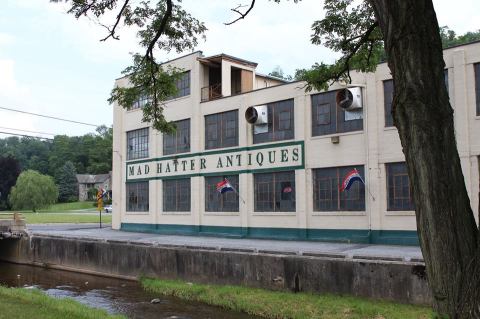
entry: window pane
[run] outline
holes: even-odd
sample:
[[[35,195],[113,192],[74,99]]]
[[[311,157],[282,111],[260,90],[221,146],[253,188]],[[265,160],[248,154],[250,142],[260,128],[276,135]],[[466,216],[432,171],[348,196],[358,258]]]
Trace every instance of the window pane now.
[[[189,152],[190,150],[190,119],[185,119],[187,120],[183,120],[175,122],[176,126],[176,132],[171,134],[163,134],[163,153],[164,155],[180,153]]]
[[[222,194],[217,191],[216,188],[217,183],[227,179],[232,186],[238,191],[238,182],[239,178],[238,175],[224,176],[217,176],[205,177],[205,210],[208,212],[239,212],[239,199],[238,194],[233,191],[226,192]]]
[[[480,116],[480,63],[475,63],[477,64],[474,64],[475,83],[476,93],[476,115],[479,116]]]
[[[163,181],[163,210],[167,212],[170,211],[177,211],[186,212],[190,211],[191,201],[191,187],[190,178],[186,178],[186,179],[166,180]]]
[[[209,115],[205,116],[205,148],[207,149],[222,148],[227,147],[238,146],[238,110]]]
[[[386,163],[387,181],[387,210],[391,211],[400,210],[414,210],[413,199],[410,192],[410,188],[408,174],[407,169],[405,163]]]
[[[254,174],[255,207],[255,211],[260,212],[271,212],[280,211],[285,212],[292,211],[296,211],[295,200],[295,171],[289,171],[286,172]]]
[[[144,158],[148,157],[149,129],[145,128],[137,130],[127,132],[127,160],[132,160],[137,159]]]
[[[190,71],[185,71],[180,77],[177,81],[176,84],[177,89],[177,93],[176,95],[171,97],[171,99],[177,98],[189,95],[190,93]]]
[[[259,134],[254,134],[253,137],[254,143],[260,143],[284,140],[293,139],[294,137],[294,102],[293,98],[288,100],[271,103],[267,105],[268,109],[268,132]],[[252,130],[253,133],[253,127]]]
[[[137,183],[126,183],[126,208],[127,212],[145,212],[149,211],[149,182],[139,182]]]
[[[385,122],[385,127],[389,127],[393,126],[392,107],[394,89],[393,80],[385,80],[384,82],[383,80],[384,92],[384,100]]]
[[[361,176],[364,177],[364,168],[363,165],[352,166],[325,168],[314,169],[312,172],[313,176],[313,189],[314,211],[365,211],[365,188],[362,182],[355,181],[354,184],[349,189],[342,192],[339,189],[344,178],[349,172],[356,168]]]

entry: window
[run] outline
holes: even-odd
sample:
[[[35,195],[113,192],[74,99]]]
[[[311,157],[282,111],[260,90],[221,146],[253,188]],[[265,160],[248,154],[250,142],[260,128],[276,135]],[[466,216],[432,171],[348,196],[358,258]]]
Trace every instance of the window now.
[[[190,177],[185,179],[167,180],[163,180],[163,211],[168,212],[168,211],[173,212],[186,212],[190,211],[191,199],[191,186]]]
[[[393,126],[392,106],[394,89],[393,80],[385,80],[384,82],[383,80],[384,94],[384,100],[385,122],[385,127],[389,127]]]
[[[190,71],[185,71],[187,72],[182,73],[176,82],[177,93],[176,95],[171,97],[171,99],[177,98],[185,96],[190,95]]]
[[[293,212],[296,210],[295,201],[295,171],[285,171],[287,172],[265,173],[254,174],[255,210],[257,212]]]
[[[447,91],[447,95],[449,90],[448,79],[448,69],[444,69],[444,81]]]
[[[386,164],[387,190],[387,210],[392,211],[404,211],[415,210],[412,197],[410,191],[409,179],[405,162],[400,163],[390,163]]]
[[[383,81],[384,91],[384,100],[385,122],[385,127],[391,127],[395,125],[393,123],[392,108],[394,89],[394,86],[392,78],[391,80],[387,80]],[[448,80],[448,69],[444,69],[443,75],[444,77],[444,82],[447,90],[447,94],[449,93]]]
[[[149,212],[149,181],[145,182],[127,183],[126,186],[126,192],[127,196],[126,201],[126,208],[127,212]]]
[[[314,211],[365,211],[365,185],[357,180],[349,189],[342,192],[339,190],[345,176],[352,170],[356,168],[361,176],[364,177],[364,166],[347,166],[345,167],[321,168],[313,169],[313,191]]]
[[[346,111],[336,106],[336,91],[332,91],[324,93],[312,95],[312,136],[318,136],[339,133],[363,130],[363,111],[361,110]]]
[[[271,103],[267,105],[268,109],[268,132],[253,135],[253,143],[260,143],[284,140],[293,139],[294,137],[294,100],[292,99]]]
[[[216,184],[226,179],[227,179],[232,186],[238,191],[239,179],[238,175],[227,176],[223,176],[219,176],[205,177],[205,211],[210,212],[239,212],[239,197],[237,193],[233,191],[226,192],[222,194],[216,190]]]
[[[176,126],[176,131],[172,134],[163,134],[163,155],[174,154],[181,153],[190,152],[190,119],[175,122]]]
[[[129,110],[137,109],[142,108],[146,106],[146,104],[151,102],[151,98],[146,94],[141,94],[139,97],[133,104]]]
[[[143,158],[148,158],[149,134],[149,128],[145,128],[141,129],[127,132],[127,160],[131,160]]]
[[[475,65],[474,63],[475,84],[476,104],[476,115],[479,116],[480,116],[480,63],[476,63]]]
[[[238,146],[238,110],[233,111],[225,112],[205,116],[205,149],[211,149]]]

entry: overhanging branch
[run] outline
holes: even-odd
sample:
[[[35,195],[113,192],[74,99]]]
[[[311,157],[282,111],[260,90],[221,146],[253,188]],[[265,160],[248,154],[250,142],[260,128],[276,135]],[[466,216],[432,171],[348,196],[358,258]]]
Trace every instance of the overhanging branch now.
[[[109,34],[104,38],[99,41],[105,41],[109,38],[111,37],[116,40],[119,40],[119,37],[115,35],[115,32],[117,27],[126,8],[130,0],[125,0],[123,5],[116,17],[116,21],[112,28],[111,29],[107,27],[106,27],[109,32]]]
[[[230,10],[240,15],[238,18],[230,22],[226,23],[223,24],[228,25],[230,25],[235,23],[240,20],[245,18],[253,8],[255,4],[255,0],[252,0],[250,5],[248,9],[243,13],[239,10],[240,8],[245,7],[247,6],[245,5],[240,5],[235,8],[234,8]]]

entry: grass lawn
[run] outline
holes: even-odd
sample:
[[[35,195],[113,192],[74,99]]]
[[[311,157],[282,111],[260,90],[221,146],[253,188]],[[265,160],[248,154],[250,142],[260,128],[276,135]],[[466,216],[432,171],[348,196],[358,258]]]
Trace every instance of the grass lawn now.
[[[38,211],[43,212],[41,211],[49,212],[61,212],[73,210],[81,210],[85,209],[94,210],[93,202],[89,201],[88,201],[83,202],[62,203],[52,204],[49,208],[40,210]]]
[[[0,318],[35,319],[84,319],[117,318],[126,318],[122,316],[113,316],[109,315],[103,310],[90,308],[71,299],[57,299],[46,295],[41,291],[34,289],[30,290],[15,288],[8,288],[0,286]]]
[[[29,213],[22,212],[22,216],[24,216],[27,224],[52,223],[99,223],[99,215],[77,213],[65,212],[59,212],[51,213],[45,212],[35,213],[27,212]],[[112,218],[110,214],[102,213],[102,223],[111,223]]]
[[[265,318],[332,319],[362,319],[366,318],[377,319],[433,318],[433,313],[430,308],[382,301],[377,301],[355,297],[301,293],[275,292],[266,290],[236,286],[222,286],[193,284],[177,281],[144,278],[140,281],[146,290],[164,295],[174,296],[186,300],[198,301],[217,306],[230,310],[248,313]]]

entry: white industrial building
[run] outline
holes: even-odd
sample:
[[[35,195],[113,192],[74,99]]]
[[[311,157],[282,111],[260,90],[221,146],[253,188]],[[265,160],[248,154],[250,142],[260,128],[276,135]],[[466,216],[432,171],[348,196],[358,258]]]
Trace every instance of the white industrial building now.
[[[205,58],[200,51],[166,62],[186,72],[178,83],[179,95],[167,102],[164,112],[166,119],[177,122],[177,132],[172,135],[161,134],[142,122],[142,100],[129,110],[114,106],[113,202],[113,228],[129,231],[238,237],[335,241],[394,244],[417,244],[416,223],[409,183],[399,138],[390,114],[393,86],[388,66],[383,62],[374,73],[354,73],[348,89],[355,101],[345,109],[337,106],[336,95],[345,93],[345,85],[334,83],[327,92],[305,92],[303,82],[288,82],[256,73],[256,63],[223,54]],[[444,49],[445,79],[454,111],[457,142],[466,184],[474,211],[478,209],[480,142],[480,42]],[[348,191],[339,191],[342,180],[353,169],[357,169],[367,185],[356,181]],[[238,192],[218,193],[215,185],[226,178]],[[116,85],[129,86],[128,77],[116,80]],[[246,121],[246,111],[252,118],[252,125]]]

